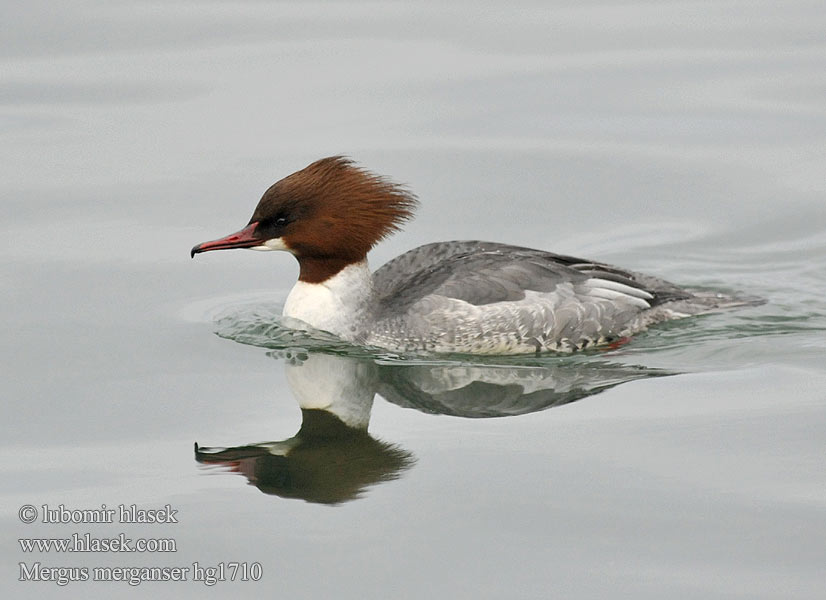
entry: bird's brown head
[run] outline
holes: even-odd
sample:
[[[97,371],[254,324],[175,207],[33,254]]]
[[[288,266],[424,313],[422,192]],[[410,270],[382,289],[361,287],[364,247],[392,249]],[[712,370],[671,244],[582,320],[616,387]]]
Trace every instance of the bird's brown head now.
[[[264,250],[287,250],[298,258],[301,269],[300,280],[313,283],[323,281],[349,264],[360,261],[376,243],[399,229],[404,222],[411,218],[417,203],[415,196],[403,187],[359,167],[345,157],[335,156],[319,160],[277,182],[266,191],[257,206],[247,227],[227,237],[197,245],[192,250],[192,254],[213,250],[233,248],[252,248]]]

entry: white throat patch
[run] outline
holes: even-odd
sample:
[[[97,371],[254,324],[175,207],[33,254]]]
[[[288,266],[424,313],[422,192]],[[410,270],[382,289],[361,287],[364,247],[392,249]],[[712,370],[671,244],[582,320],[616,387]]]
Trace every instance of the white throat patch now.
[[[254,246],[249,249],[260,251],[275,251],[275,250],[292,252],[291,250],[285,243],[282,238],[274,238],[265,241],[262,245]]]
[[[347,341],[355,341],[364,326],[364,322],[369,313],[373,286],[372,276],[366,260],[351,264],[321,283],[307,283],[299,280],[292,289],[286,300],[283,312],[284,316],[301,320],[315,328],[329,332]]]

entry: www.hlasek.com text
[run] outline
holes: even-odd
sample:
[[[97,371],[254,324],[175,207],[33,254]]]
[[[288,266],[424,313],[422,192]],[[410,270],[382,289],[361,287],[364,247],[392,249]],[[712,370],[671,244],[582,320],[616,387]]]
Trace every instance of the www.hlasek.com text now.
[[[89,533],[80,534],[75,533],[69,538],[19,538],[18,540],[21,550],[26,553],[39,552],[80,553],[113,552],[129,552],[172,553],[177,552],[177,541],[173,538],[128,538],[123,532],[114,537],[94,537]]]

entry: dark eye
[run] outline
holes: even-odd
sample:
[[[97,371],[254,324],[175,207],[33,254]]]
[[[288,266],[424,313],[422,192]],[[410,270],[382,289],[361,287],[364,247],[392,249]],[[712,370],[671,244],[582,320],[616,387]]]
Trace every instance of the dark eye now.
[[[269,218],[262,219],[260,223],[260,227],[269,228],[279,228],[283,227],[288,224],[288,219],[285,217],[267,217]]]

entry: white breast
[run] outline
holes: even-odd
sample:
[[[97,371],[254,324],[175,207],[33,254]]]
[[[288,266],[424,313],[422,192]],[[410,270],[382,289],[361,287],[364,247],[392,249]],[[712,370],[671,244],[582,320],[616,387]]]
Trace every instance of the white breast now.
[[[321,283],[309,283],[298,281],[288,295],[283,312],[284,316],[300,320],[318,329],[332,333],[345,340],[355,341],[362,332],[373,288],[372,277],[366,260],[348,266],[332,277]]]

